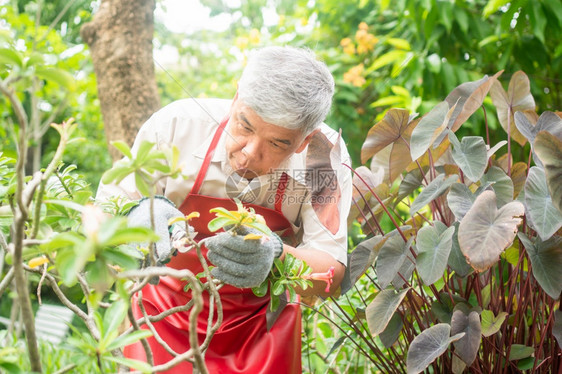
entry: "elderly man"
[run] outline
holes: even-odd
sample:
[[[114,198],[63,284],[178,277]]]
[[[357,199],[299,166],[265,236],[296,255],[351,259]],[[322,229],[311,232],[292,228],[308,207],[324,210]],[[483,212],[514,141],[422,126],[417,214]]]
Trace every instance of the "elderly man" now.
[[[205,239],[203,251],[214,268],[212,274],[227,284],[220,290],[224,321],[215,334],[205,355],[205,361],[210,373],[301,373],[301,330],[299,305],[288,304],[269,329],[266,324],[269,297],[256,297],[251,290],[265,280],[276,257],[283,259],[287,253],[303,260],[316,272],[325,272],[334,267],[333,285],[328,293],[323,281],[314,281],[314,286],[300,292],[304,296],[314,295],[327,296],[335,290],[343,278],[347,255],[347,233],[346,222],[351,200],[351,173],[343,164],[350,164],[349,156],[340,135],[322,122],[330,110],[334,86],[334,81],[327,67],[308,50],[286,47],[268,47],[253,52],[239,82],[237,96],[232,100],[206,99],[176,101],[157,112],[141,127],[132,150],[134,154],[142,140],[150,140],[158,145],[173,144],[179,148],[185,180],[166,178],[159,181],[155,212],[157,223],[195,211],[202,215],[190,221],[197,235],[196,240]],[[269,240],[245,242],[242,235],[234,236],[224,232],[216,234],[209,232],[207,225],[212,216],[208,210],[217,207],[235,210],[234,197],[263,216],[273,232]],[[164,276],[157,285],[148,284],[143,290],[143,304],[149,314],[156,314],[189,301],[189,294],[183,291],[184,282]],[[176,313],[155,324],[156,329],[169,346],[178,353],[189,349],[188,328],[188,313]],[[100,185],[98,200],[117,194],[140,200],[133,178],[127,178],[118,185]],[[167,266],[178,269],[188,268],[196,274],[203,270],[194,250],[173,256]],[[129,214],[129,222],[148,225],[149,207],[148,200],[142,200]],[[160,261],[172,251],[166,223],[156,251]],[[148,339],[157,365],[173,357],[154,339]],[[145,360],[143,346],[136,344],[126,348],[126,356]],[[205,337],[208,314],[204,311],[199,315],[198,330]],[[175,367],[171,372],[186,373],[193,371],[190,363],[185,362]],[[136,317],[140,317],[139,307],[134,305]]]

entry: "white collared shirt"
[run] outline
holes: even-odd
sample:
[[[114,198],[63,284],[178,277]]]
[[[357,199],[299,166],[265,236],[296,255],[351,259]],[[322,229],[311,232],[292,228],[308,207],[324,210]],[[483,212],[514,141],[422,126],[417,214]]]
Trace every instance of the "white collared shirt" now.
[[[294,231],[301,240],[297,248],[302,249],[312,248],[328,253],[345,265],[347,260],[347,218],[350,208],[352,193],[352,184],[351,171],[346,167],[334,166],[341,194],[341,198],[338,205],[339,215],[339,229],[333,234],[319,220],[310,202],[310,195],[305,183],[306,159],[307,149],[290,157],[272,173],[260,176],[249,181],[239,177],[232,169],[227,159],[225,144],[228,135],[228,126],[223,133],[217,145],[199,194],[223,198],[237,198],[243,201],[273,209],[275,205],[275,195],[282,172],[286,172],[289,176],[282,205],[282,212],[292,225]],[[215,132],[221,121],[230,109],[231,100],[213,99],[184,99],[173,102],[152,115],[148,121],[144,123],[136,137],[132,150],[134,156],[141,142],[147,140],[156,143],[158,148],[174,145],[180,150],[179,163],[182,167],[183,178],[163,178],[158,182],[157,193],[165,196],[179,207],[193,186]],[[133,175],[129,175],[117,185],[99,185],[96,200],[101,201],[113,195],[122,195],[134,200],[142,197],[136,189]],[[351,166],[351,161],[344,143],[338,133],[325,124],[321,124],[321,131],[333,144],[339,139],[340,161]]]

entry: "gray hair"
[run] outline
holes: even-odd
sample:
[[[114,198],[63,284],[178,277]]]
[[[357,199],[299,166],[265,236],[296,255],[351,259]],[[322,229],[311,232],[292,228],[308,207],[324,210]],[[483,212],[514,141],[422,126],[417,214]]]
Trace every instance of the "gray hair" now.
[[[265,121],[283,127],[291,129],[300,129],[304,134],[308,134],[315,129],[323,122],[330,110],[334,88],[334,80],[326,65],[317,59],[311,50],[291,47],[267,47],[252,52],[239,82],[238,91],[239,98],[259,115]]]

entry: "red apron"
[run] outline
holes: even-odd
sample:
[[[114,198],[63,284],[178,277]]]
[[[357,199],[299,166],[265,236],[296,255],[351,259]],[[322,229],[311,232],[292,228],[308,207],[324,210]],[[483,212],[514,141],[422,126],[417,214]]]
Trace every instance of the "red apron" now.
[[[225,284],[219,291],[223,309],[223,321],[219,329],[213,336],[208,349],[205,354],[205,362],[210,373],[301,373],[301,318],[299,305],[287,304],[269,331],[266,327],[266,312],[269,305],[269,296],[256,297],[250,288],[242,289]],[[222,207],[231,210],[238,210],[233,200],[202,195],[198,194],[217,144],[228,120],[226,117],[221,123],[215,134],[192,189],[178,209],[186,215],[194,211],[200,212],[200,217],[192,219],[190,223],[198,234],[197,241],[214,234],[208,231],[207,223],[215,217],[209,210],[216,207]],[[187,282],[168,277],[161,277],[158,285],[147,284],[142,290],[144,307],[149,315],[155,315],[176,306],[185,305],[190,299],[190,293],[182,291]],[[181,354],[189,349],[189,311],[174,314],[159,322],[153,323],[155,328],[163,339],[176,352]],[[264,217],[269,227],[274,231],[292,235],[291,225],[281,212],[281,203],[287,180],[285,173],[280,181],[276,195],[275,210],[251,204],[243,204],[254,209]],[[195,275],[203,271],[195,250],[184,253],[178,253],[167,266],[178,269],[190,269]],[[163,364],[173,358],[154,338],[147,338],[154,357],[154,365]],[[205,291],[203,295],[205,307],[198,317],[198,335],[200,343],[204,340],[207,328],[209,295]],[[147,361],[141,342],[125,347],[125,357]],[[192,373],[192,365],[188,362],[183,362],[165,373]],[[143,317],[134,295],[132,307],[136,318]],[[206,258],[207,249],[202,246],[203,254]]]

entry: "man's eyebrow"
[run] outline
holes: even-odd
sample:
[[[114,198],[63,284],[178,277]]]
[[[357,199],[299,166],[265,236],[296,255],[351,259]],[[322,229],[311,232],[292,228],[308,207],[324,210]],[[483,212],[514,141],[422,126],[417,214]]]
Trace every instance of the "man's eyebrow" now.
[[[253,129],[254,127],[249,121],[245,115],[244,113],[240,113],[241,120],[245,122],[247,125]]]
[[[253,129],[254,127],[247,118],[244,114],[245,113],[240,113],[240,119],[248,125],[246,126],[248,126]],[[287,139],[275,138],[273,140],[277,142],[278,142],[291,146],[292,144],[291,140]]]

